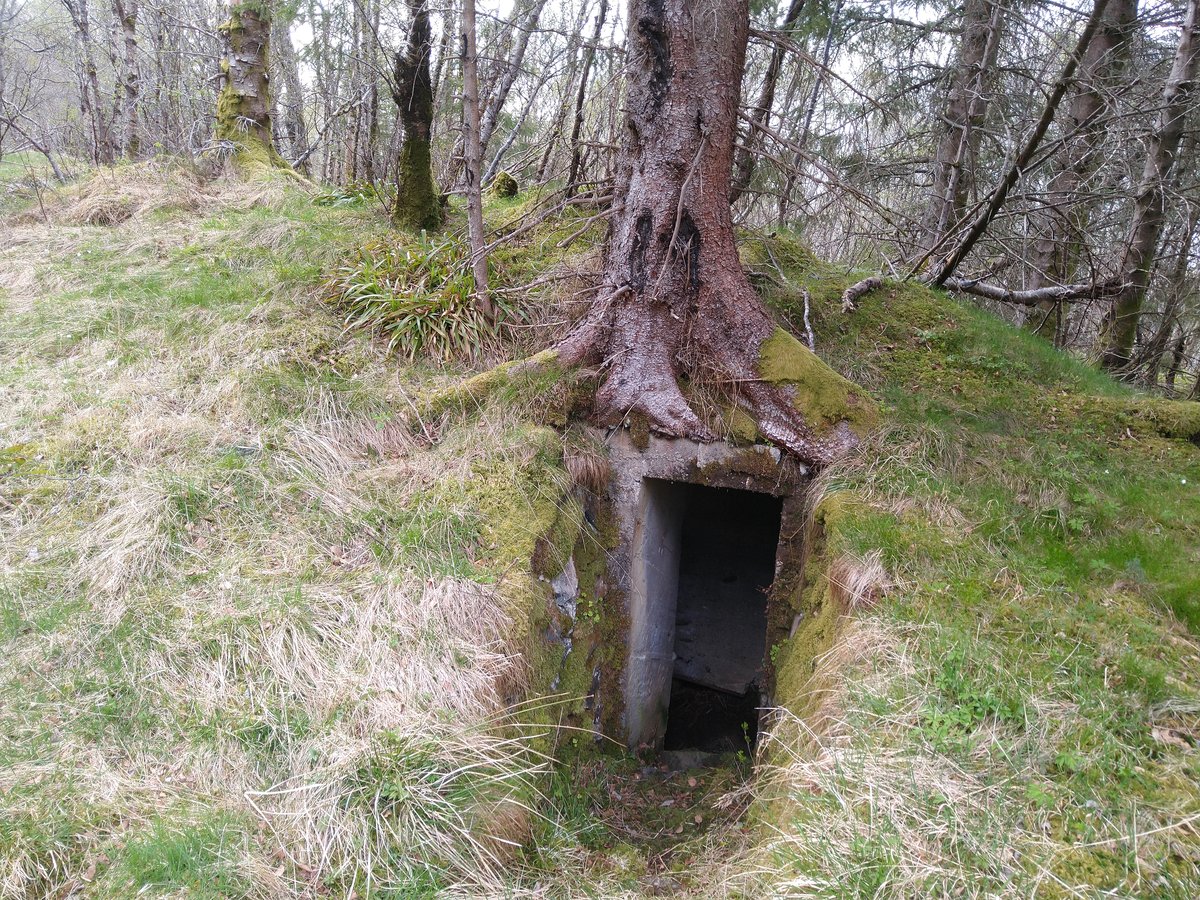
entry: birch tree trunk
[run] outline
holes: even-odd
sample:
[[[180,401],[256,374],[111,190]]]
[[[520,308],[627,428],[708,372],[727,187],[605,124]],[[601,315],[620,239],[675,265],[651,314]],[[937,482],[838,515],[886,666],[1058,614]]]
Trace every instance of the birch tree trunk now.
[[[937,138],[932,166],[933,182],[920,227],[921,239],[917,256],[931,252],[959,220],[971,191],[979,146],[979,130],[985,118],[989,102],[989,74],[995,62],[1003,15],[1001,0],[966,0],[955,64],[943,114],[936,130]]]
[[[1065,127],[1074,136],[1061,155],[1047,188],[1047,221],[1034,246],[1030,262],[1032,274],[1027,287],[1035,289],[1068,283],[1072,279],[1089,213],[1089,205],[1080,194],[1096,170],[1098,151],[1103,142],[1103,118],[1108,104],[1106,97],[1115,80],[1128,67],[1131,39],[1137,18],[1137,0],[1110,0],[1101,26],[1081,62],[1079,83],[1072,97]],[[1026,324],[1046,339],[1058,343],[1061,334],[1063,304],[1045,301],[1032,310]]]
[[[140,74],[136,33],[139,9],[136,0],[113,0],[113,11],[121,31],[123,42],[123,68],[121,84],[124,94],[121,129],[121,147],[123,155],[130,159],[136,158],[140,151],[138,128],[138,110],[140,87]]]
[[[98,70],[95,61],[88,5],[88,0],[61,0],[73,22],[79,72],[79,99],[82,116],[90,127],[93,162],[103,164],[113,163],[115,155],[110,124],[104,116]]]

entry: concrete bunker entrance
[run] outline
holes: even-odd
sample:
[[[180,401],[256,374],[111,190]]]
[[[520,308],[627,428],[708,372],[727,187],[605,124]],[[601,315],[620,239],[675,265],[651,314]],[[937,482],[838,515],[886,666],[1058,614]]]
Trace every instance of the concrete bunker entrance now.
[[[757,736],[759,709],[764,704],[768,605],[767,592],[775,576],[783,500],[772,494],[647,477],[643,479],[633,572],[635,602],[631,624],[632,648],[644,675],[634,726],[657,749],[715,754],[752,751]]]

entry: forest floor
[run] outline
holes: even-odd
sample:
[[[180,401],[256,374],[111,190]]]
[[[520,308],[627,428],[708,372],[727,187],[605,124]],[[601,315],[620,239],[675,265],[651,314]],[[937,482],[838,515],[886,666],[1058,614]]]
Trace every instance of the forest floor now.
[[[0,263],[0,897],[641,897],[1198,897],[1200,881],[1200,406],[1147,398],[978,309],[914,286],[888,286],[843,315],[837,296],[853,275],[819,263],[787,236],[744,235],[744,260],[783,322],[798,320],[807,288],[818,354],[880,400],[886,423],[858,454],[825,473],[818,487],[830,504],[830,553],[874,575],[820,666],[836,677],[819,726],[783,718],[751,771],[666,772],[615,752],[556,761],[496,726],[497,684],[521,682],[521,663],[503,642],[514,617],[486,541],[489,510],[477,502],[482,472],[536,494],[564,481],[560,438],[530,421],[530,401],[506,396],[420,432],[401,424],[422,393],[539,344],[565,314],[593,253],[594,230],[566,249],[558,245],[588,223],[581,213],[530,232],[494,261],[500,288],[552,274],[534,294],[503,295],[524,318],[505,344],[474,360],[407,363],[367,329],[345,329],[327,284],[346,260],[402,243],[372,199],[319,194],[291,184],[203,182],[184,168],[160,165],[99,172],[74,187],[29,194],[23,167],[3,168]],[[523,199],[490,205],[493,226],[511,222]]]

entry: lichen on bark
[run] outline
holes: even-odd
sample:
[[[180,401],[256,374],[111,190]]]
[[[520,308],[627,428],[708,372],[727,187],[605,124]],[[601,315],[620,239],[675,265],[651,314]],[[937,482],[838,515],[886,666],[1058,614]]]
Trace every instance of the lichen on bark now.
[[[267,168],[290,168],[273,146],[270,113],[268,62],[269,56],[270,12],[267,4],[235,1],[231,5],[229,19],[218,28],[222,41],[221,88],[217,100],[213,140],[231,148],[235,165],[242,171]]]

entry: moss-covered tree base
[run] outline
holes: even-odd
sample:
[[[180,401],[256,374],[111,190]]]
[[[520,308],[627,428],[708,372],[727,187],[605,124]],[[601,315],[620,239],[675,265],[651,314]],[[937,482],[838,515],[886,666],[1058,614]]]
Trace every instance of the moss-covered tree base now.
[[[291,169],[273,146],[268,77],[270,19],[266,5],[233,5],[229,19],[218,28],[222,39],[221,88],[217,100],[213,139],[220,150],[230,150],[235,167],[245,173],[266,169]]]
[[[399,227],[414,231],[433,231],[442,227],[443,219],[440,197],[433,179],[430,147],[428,141],[413,137],[405,140],[397,159],[397,190],[396,203],[393,213],[393,220]]]

